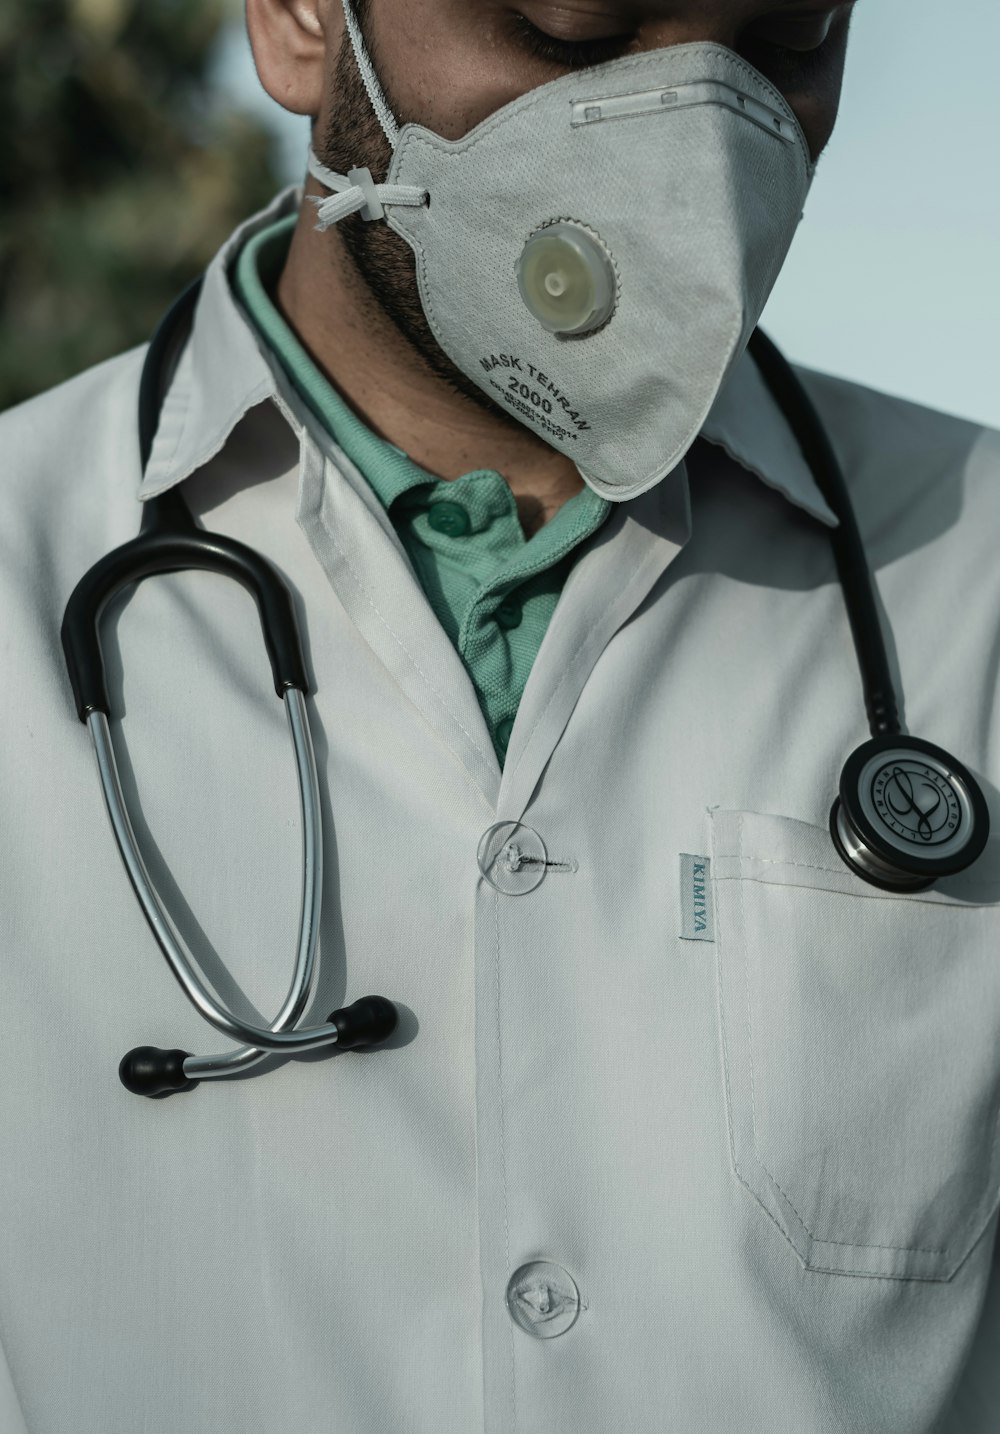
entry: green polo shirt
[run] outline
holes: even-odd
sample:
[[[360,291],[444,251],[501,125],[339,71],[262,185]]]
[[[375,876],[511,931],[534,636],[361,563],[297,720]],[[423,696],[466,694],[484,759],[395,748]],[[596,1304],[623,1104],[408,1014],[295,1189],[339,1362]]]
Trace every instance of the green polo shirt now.
[[[363,475],[387,511],[431,607],[464,662],[476,690],[501,766],[521,695],[565,581],[582,545],[606,520],[613,505],[586,487],[567,501],[529,540],[523,534],[512,490],[497,470],[474,470],[454,480],[441,480],[411,460],[402,450],[374,434],[318,369],[271,299],[288,250],[297,216],[290,214],[257,234],[243,246],[230,276],[237,296],[304,401]]]

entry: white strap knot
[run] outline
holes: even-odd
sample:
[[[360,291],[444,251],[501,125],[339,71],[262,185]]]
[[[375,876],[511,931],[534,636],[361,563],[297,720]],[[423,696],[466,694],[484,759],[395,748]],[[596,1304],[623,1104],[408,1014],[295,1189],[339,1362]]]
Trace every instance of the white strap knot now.
[[[308,160],[308,171],[333,193],[328,196],[305,196],[317,206],[317,230],[322,232],[352,213],[359,212],[364,220],[377,220],[385,217],[384,205],[423,206],[427,201],[429,192],[417,186],[405,185],[375,184],[367,167],[351,168],[346,176],[336,173],[322,164],[310,146]]]

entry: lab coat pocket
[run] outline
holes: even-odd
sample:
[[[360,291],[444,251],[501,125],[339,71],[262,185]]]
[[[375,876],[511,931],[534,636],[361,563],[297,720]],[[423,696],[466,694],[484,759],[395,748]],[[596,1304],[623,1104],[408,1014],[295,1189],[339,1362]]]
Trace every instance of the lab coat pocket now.
[[[782,816],[716,809],[711,813],[719,1008],[731,1158],[734,1172],[782,1231],[807,1269],[848,1275],[924,1280],[950,1280],[988,1226],[1000,1202],[1000,839],[993,838],[973,868],[922,893],[894,895],[866,884],[845,868],[826,829]]]

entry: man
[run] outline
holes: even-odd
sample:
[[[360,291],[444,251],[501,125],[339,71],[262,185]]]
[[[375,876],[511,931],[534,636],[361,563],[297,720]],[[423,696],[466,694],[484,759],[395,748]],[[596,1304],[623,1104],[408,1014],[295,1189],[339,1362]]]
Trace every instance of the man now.
[[[863,879],[838,854],[829,819],[844,761],[871,736],[831,535],[840,525],[746,345],[835,119],[851,5],[777,0],[369,0],[348,37],[340,0],[247,0],[259,78],[278,104],[312,119],[310,179],[240,226],[206,274],[189,341],[168,369],[153,453],[142,474],[134,414],[144,351],[122,355],[8,414],[0,424],[5,692],[0,1229],[0,1426],[6,1434],[248,1433],[429,1434],[722,1434],[986,1434],[999,1426],[1000,843],[994,835],[968,869],[915,891]],[[179,491],[198,525],[253,546],[286,580],[302,628],[325,827],[321,977],[303,1025],[371,991],[397,1004],[399,1028],[373,1050],[280,1057],[153,1101],[125,1090],[115,1067],[142,1043],[200,1054],[225,1044],[178,995],[120,869],[57,637],[69,594],[90,565],[137,534],[144,504]],[[128,807],[153,883],[210,984],[242,1020],[264,1027],[287,989],[298,898],[299,814],[284,726],[247,596],[214,573],[158,575],[115,600],[103,622],[115,741]],[[1000,609],[998,435],[836,379],[800,374],[838,453],[876,584],[904,729],[957,755],[1000,822],[996,670]],[[577,336],[544,328],[568,291],[557,263],[534,288],[527,257],[492,273],[488,256],[544,161],[568,197],[525,241],[557,222],[597,294]],[[585,375],[578,400],[519,343],[464,356],[499,316]],[[398,142],[441,169],[387,178],[394,122],[423,126]],[[621,248],[652,233],[664,256],[655,272],[623,261]],[[671,313],[685,338],[652,351],[633,337]],[[586,107],[572,133],[544,119],[551,95]],[[468,199],[439,220],[462,154]],[[508,139],[534,118],[537,147]],[[433,265],[462,234],[462,261]]]

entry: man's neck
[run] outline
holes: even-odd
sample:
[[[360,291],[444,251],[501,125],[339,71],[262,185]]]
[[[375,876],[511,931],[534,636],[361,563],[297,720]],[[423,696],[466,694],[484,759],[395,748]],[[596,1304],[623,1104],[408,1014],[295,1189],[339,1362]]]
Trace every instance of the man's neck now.
[[[376,434],[402,449],[412,460],[441,479],[452,480],[477,469],[494,469],[504,477],[513,492],[525,537],[531,537],[569,499],[585,487],[574,464],[527,429],[485,411],[446,385],[428,366],[373,300],[336,230],[315,231],[313,206],[304,204],[277,287],[276,304],[318,366]]]

